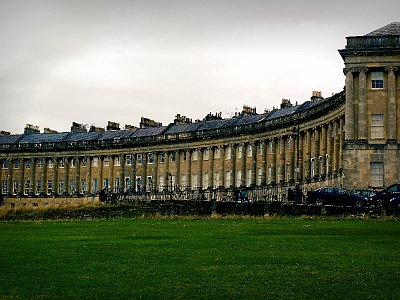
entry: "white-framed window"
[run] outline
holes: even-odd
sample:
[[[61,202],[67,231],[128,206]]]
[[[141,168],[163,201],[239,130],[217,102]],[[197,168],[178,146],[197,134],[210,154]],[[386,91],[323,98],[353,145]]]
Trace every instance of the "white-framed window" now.
[[[260,142],[258,146],[258,155],[262,155],[263,149],[263,144]]]
[[[27,195],[29,194],[30,190],[30,180],[25,180],[25,185],[24,194]]]
[[[385,138],[384,137],[384,123],[383,114],[371,114],[371,139]]]
[[[186,174],[182,174],[181,177],[182,187],[185,188],[187,187],[187,183]]]
[[[76,180],[72,179],[70,181],[70,194],[74,194],[75,192],[75,181]]]
[[[248,144],[247,149],[247,157],[252,157],[253,149],[252,144]]]
[[[198,150],[197,149],[193,151],[192,160],[193,161],[197,161],[198,159]]]
[[[8,169],[8,160],[3,160],[2,163],[2,169]]]
[[[71,167],[76,167],[76,159],[75,158],[71,158]]]
[[[142,190],[142,180],[141,176],[137,176],[136,179],[136,191],[139,192]]]
[[[279,138],[277,142],[277,149],[280,154],[281,151],[281,139]]]
[[[268,151],[271,155],[273,152],[273,143],[271,139],[268,144]]]
[[[384,166],[382,162],[371,162],[370,165],[370,186],[373,187],[383,187],[384,183]]]
[[[241,170],[237,170],[236,175],[237,175],[236,178],[236,187],[240,187],[242,182],[242,174]]]
[[[268,176],[267,183],[270,184],[271,183],[272,171],[271,167],[268,167]]]
[[[87,157],[83,157],[82,162],[82,167],[86,167],[87,165]]]
[[[262,179],[262,170],[263,169],[259,168],[257,170],[257,185],[261,185]]]
[[[93,167],[98,167],[98,157],[93,157]]]
[[[31,160],[27,159],[29,160],[26,160],[26,165],[25,163],[26,169],[30,169],[31,165]]]
[[[103,178],[103,188],[108,189],[109,185],[109,183],[108,178]]]
[[[287,139],[287,149],[289,150],[291,146],[291,140],[289,136]]]
[[[209,187],[209,178],[208,174],[209,175],[208,173],[204,173],[203,176],[203,188],[206,189]]]
[[[147,176],[147,187],[148,191],[151,191],[153,189],[153,185],[152,176]]]
[[[53,159],[49,159],[48,162],[48,168],[53,168]]]
[[[63,180],[59,180],[58,187],[58,193],[61,194],[64,192],[64,182]]]
[[[226,160],[230,160],[231,158],[231,146],[227,146],[229,147],[226,147],[226,151],[225,156]]]
[[[85,193],[87,189],[86,184],[86,179],[81,179],[81,194],[84,194]]]
[[[52,180],[47,180],[47,195],[50,195],[52,192],[53,188],[53,184]]]
[[[103,165],[104,166],[109,166],[109,158],[107,155],[105,158],[104,156]]]
[[[17,159],[13,161],[13,169],[19,169],[19,163],[20,163],[19,159]]]
[[[120,181],[119,183],[119,178],[118,177],[114,179],[114,189],[117,190],[119,189]]]
[[[242,145],[238,145],[237,148],[237,158],[241,158],[242,156]]]
[[[374,89],[383,89],[384,85],[383,84],[383,72],[371,72],[371,88]]]
[[[231,186],[231,179],[230,177],[231,173],[230,171],[226,171],[225,178],[225,187],[227,188]]]
[[[246,186],[250,186],[251,184],[252,171],[251,169],[247,169],[247,175],[246,182]]]
[[[176,152],[172,152],[171,155],[171,162],[176,162]]]
[[[126,165],[131,165],[132,163],[132,156],[130,155],[126,155]]]
[[[130,177],[125,177],[124,181],[125,187],[125,191],[128,191],[129,190],[131,185],[131,181]]]
[[[19,184],[18,180],[13,180],[13,193],[15,196],[18,192]]]
[[[313,158],[311,158],[310,167],[311,171],[310,169],[311,173],[311,178],[313,178],[315,174],[315,159]]]
[[[215,172],[215,177],[214,181],[215,181],[214,187],[218,188],[220,185],[220,172]]]
[[[158,189],[159,191],[163,191],[165,189],[165,185],[164,176],[162,175],[159,176]]]
[[[215,150],[215,158],[220,158],[220,147],[217,147]]]
[[[165,163],[165,153],[161,153],[160,156],[160,163]]]
[[[42,159],[38,159],[37,162],[37,166],[38,168],[42,168]]]
[[[61,158],[60,160],[60,164],[59,162],[60,165],[60,168],[64,168],[65,166],[65,158]]]
[[[198,187],[198,175],[196,174],[192,174],[192,188],[194,188],[194,189]]]
[[[281,178],[281,166],[277,166],[277,172],[276,177],[277,175],[276,182],[280,182]]]
[[[114,161],[114,165],[116,166],[120,166],[120,156],[115,156]]]
[[[137,164],[140,165],[141,165],[143,161],[142,158],[142,154],[137,154]]]
[[[147,159],[149,164],[153,164],[154,162],[154,154],[152,153],[148,153],[147,155]]]
[[[95,194],[97,191],[97,178],[92,178],[92,194]]]
[[[187,159],[187,153],[188,152],[184,151],[182,153],[182,161],[186,161]]]
[[[2,194],[6,194],[7,192],[7,180],[2,180]]]
[[[209,149],[207,148],[205,149],[204,150],[203,160],[209,160]]]
[[[41,184],[42,184],[41,180],[36,180],[36,189],[35,194],[38,195],[41,193]]]

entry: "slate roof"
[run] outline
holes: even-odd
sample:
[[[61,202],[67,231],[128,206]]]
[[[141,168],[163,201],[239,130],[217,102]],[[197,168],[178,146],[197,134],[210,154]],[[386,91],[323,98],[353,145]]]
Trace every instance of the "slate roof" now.
[[[159,126],[161,127],[145,128],[140,128],[133,132],[132,137],[139,137],[154,136],[159,134],[163,132],[167,127],[165,126]]]
[[[400,22],[393,22],[383,27],[366,34],[366,36],[381,36],[396,35],[400,35]]]
[[[65,141],[70,142],[89,141],[94,140],[99,136],[104,132],[82,132],[78,133],[71,133],[65,140]]]
[[[18,141],[22,136],[22,134],[18,135],[0,135],[0,144],[4,144],[2,145],[8,144],[12,144]]]
[[[60,142],[64,140],[70,133],[71,132],[66,132],[64,133],[52,133],[48,134],[48,133],[28,134],[24,135],[19,142],[20,143],[51,143]]]
[[[108,131],[102,132],[102,134],[96,139],[100,140],[104,140],[119,139],[126,138],[130,137],[133,133],[133,131],[131,130],[110,130],[112,131]]]

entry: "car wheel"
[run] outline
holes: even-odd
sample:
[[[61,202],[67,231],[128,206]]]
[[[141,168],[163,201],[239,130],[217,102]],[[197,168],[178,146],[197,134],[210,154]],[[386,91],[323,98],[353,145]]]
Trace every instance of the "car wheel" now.
[[[363,202],[361,200],[357,200],[355,204],[355,205],[357,208],[361,208],[363,206]]]
[[[323,204],[323,200],[321,199],[316,199],[315,203],[316,203],[317,206],[322,206]]]

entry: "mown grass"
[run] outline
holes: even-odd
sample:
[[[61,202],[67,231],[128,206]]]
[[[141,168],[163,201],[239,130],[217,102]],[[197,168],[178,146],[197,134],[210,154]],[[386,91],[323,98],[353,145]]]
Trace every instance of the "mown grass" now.
[[[400,299],[400,287],[398,283],[400,276],[400,223],[396,219],[386,220],[298,218],[232,218],[201,219],[171,218],[68,221],[20,221],[0,222],[0,299],[330,299]]]

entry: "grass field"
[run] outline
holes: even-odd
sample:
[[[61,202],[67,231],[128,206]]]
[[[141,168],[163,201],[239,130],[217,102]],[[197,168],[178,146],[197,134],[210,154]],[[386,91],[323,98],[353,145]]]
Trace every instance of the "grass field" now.
[[[267,219],[261,218],[213,219],[208,220],[180,219],[131,220],[127,219],[113,220],[0,222],[0,299],[400,299],[400,222],[393,220],[309,220],[302,218]]]

